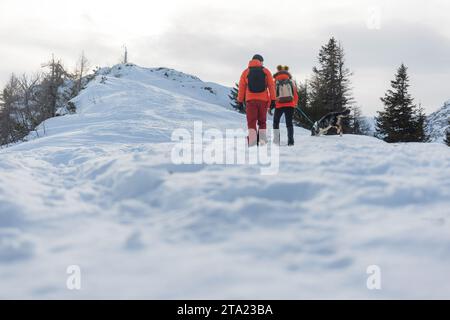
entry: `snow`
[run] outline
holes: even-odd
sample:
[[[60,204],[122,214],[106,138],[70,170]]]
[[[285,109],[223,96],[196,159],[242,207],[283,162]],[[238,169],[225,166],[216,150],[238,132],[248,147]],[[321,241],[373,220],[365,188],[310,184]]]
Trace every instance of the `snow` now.
[[[450,99],[438,110],[430,115],[428,118],[428,122],[427,131],[429,135],[432,142],[439,142],[443,143],[445,136],[446,131],[449,127],[450,113]]]
[[[372,136],[374,136],[376,133],[376,117],[370,116],[365,116],[367,117],[362,117],[363,121],[364,120],[368,127],[368,131],[367,135]]]
[[[257,165],[174,165],[171,159],[173,129],[181,128],[193,129],[193,121],[203,121],[204,128],[245,129],[245,117],[227,108],[226,88],[170,69],[147,69],[132,65],[120,65],[103,70],[74,101],[78,109],[77,114],[51,119],[41,126],[38,137],[30,137],[30,141],[0,150],[0,298],[55,299],[90,298],[203,299],[230,298],[240,299],[355,298],[448,298],[450,294],[450,156],[449,148],[441,144],[387,144],[375,138],[349,135],[342,137],[311,137],[307,131],[296,128],[296,147],[281,148],[279,173],[272,176],[261,175]],[[67,266],[78,265],[82,271],[82,291],[71,291],[66,288]],[[366,288],[367,268],[372,265],[380,266],[382,274],[382,291],[371,291]]]

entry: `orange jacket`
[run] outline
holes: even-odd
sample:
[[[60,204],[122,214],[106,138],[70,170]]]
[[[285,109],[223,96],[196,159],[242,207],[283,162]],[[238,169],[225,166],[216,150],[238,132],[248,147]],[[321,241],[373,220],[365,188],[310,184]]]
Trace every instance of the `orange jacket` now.
[[[266,79],[267,89],[265,92],[257,93],[253,93],[249,91],[248,86],[248,78],[249,72],[251,67],[262,67],[262,63],[258,60],[251,60],[249,64],[249,68],[244,71],[240,79],[239,85],[238,102],[242,103],[245,101],[250,101],[255,100],[269,102],[276,99],[275,85],[272,76],[271,72],[267,69],[263,67],[263,70],[266,75]]]
[[[291,102],[281,103],[277,101],[276,104],[276,108],[291,107],[297,108],[299,100],[297,85],[296,87],[295,81],[292,80],[292,77],[290,73],[286,71],[281,71],[277,73],[274,76],[275,81],[280,81],[284,80],[291,79],[294,87],[294,100]]]

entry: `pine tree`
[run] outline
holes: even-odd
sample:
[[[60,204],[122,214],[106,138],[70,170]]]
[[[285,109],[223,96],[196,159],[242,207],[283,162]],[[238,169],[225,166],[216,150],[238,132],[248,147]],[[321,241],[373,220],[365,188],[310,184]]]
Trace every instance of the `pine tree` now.
[[[446,137],[444,141],[449,147],[450,145],[450,121],[449,119],[448,124],[449,126],[446,131]]]
[[[411,133],[412,136],[414,141],[419,142],[425,142],[429,141],[429,137],[426,132],[427,122],[427,117],[424,110],[420,104],[419,106],[415,108],[413,116],[414,121],[413,124],[413,129]]]
[[[313,76],[310,85],[310,108],[309,112],[315,122],[330,112],[339,112],[351,107],[354,101],[352,95],[350,78],[352,74],[345,64],[345,55],[343,47],[337,42],[335,38],[331,38],[327,44],[321,48],[318,57],[319,66],[313,68]]]
[[[385,106],[384,111],[379,111],[376,120],[376,127],[377,136],[390,143],[401,142],[422,142],[426,141],[425,128],[425,116],[422,109],[413,104],[413,99],[408,91],[409,86],[409,77],[407,73],[407,68],[403,63],[397,71],[395,78],[391,83],[392,89],[389,89],[385,95],[381,100]]]
[[[306,114],[310,120],[313,116],[311,113],[312,109],[310,106],[309,85],[307,81],[304,83],[298,83],[298,94],[299,98],[298,107],[295,111],[294,116],[294,121],[296,125],[308,129],[310,129],[312,125],[309,120],[305,116]]]
[[[246,113],[245,106],[242,108],[241,108],[239,103],[237,99],[238,99],[239,86],[236,82],[235,87],[232,88],[228,97],[230,98],[231,102],[232,103],[230,103],[233,108],[239,112],[244,114]]]

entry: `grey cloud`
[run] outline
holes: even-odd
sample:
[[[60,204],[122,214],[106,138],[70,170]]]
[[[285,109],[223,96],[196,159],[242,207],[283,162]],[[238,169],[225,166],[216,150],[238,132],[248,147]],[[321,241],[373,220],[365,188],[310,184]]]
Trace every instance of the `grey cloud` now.
[[[343,42],[348,55],[349,61],[356,67],[397,67],[402,61],[418,72],[426,73],[445,72],[450,71],[450,41],[443,35],[431,28],[424,25],[416,24],[397,23],[383,26],[380,30],[371,30],[358,26],[335,26],[327,28],[327,32],[334,35]]]
[[[414,92],[421,93],[416,98],[424,103],[425,107],[434,108],[450,96],[446,83],[441,81],[433,81],[433,76],[450,80],[450,43],[445,37],[434,30],[423,25],[398,23],[394,25],[386,25],[380,30],[369,30],[363,25],[334,25],[323,29],[314,37],[293,37],[289,35],[285,38],[274,38],[272,34],[268,35],[261,34],[256,37],[253,33],[241,33],[233,36],[220,34],[220,30],[210,28],[201,30],[180,24],[178,28],[173,28],[157,38],[143,41],[138,46],[141,52],[153,52],[154,61],[163,56],[166,61],[175,61],[186,70],[207,79],[222,82],[231,85],[236,81],[252,54],[258,52],[266,57],[267,66],[273,68],[278,64],[289,64],[297,78],[302,80],[310,75],[312,67],[317,63],[316,59],[319,49],[332,35],[343,43],[347,56],[347,64],[355,74],[354,80],[355,94],[359,104],[363,104],[371,114],[380,106],[379,98],[389,86],[390,81],[400,63],[405,62],[410,68],[410,74],[413,82],[420,83],[421,87]],[[428,84],[422,79],[429,79]]]
[[[292,21],[292,27],[288,32],[277,26],[277,17],[271,19],[263,15],[252,15],[247,17],[245,13],[222,12],[205,6],[192,11],[184,11],[171,18],[171,27],[157,36],[143,37],[138,33],[126,40],[132,62],[146,66],[167,66],[197,75],[203,79],[231,85],[239,79],[240,74],[253,54],[258,52],[266,57],[266,65],[272,70],[277,64],[289,64],[297,79],[303,80],[309,76],[313,66],[317,64],[316,57],[321,46],[333,35],[342,42],[347,54],[348,65],[354,73],[355,94],[359,103],[372,109],[379,105],[379,100],[399,64],[404,61],[410,68],[412,80],[418,79],[420,86],[418,99],[428,106],[436,106],[450,97],[447,85],[450,81],[450,41],[434,29],[418,24],[394,22],[383,25],[380,31],[368,30],[364,23],[339,25],[324,22],[322,30],[303,25],[301,21]],[[30,61],[36,61],[36,52],[40,56],[53,53],[73,63],[81,50],[85,50],[88,57],[95,64],[103,65],[118,62],[121,48],[117,43],[122,41],[113,34],[103,34],[95,31],[95,21],[92,16],[85,15],[83,19],[85,23],[85,29],[74,34],[67,34],[62,30],[42,28],[37,24],[18,25],[12,30],[0,30],[2,41],[2,55],[22,50],[28,54]],[[11,72],[26,65],[22,60],[19,66],[2,66],[3,71],[11,67]],[[40,58],[29,71],[35,71],[39,66]]]

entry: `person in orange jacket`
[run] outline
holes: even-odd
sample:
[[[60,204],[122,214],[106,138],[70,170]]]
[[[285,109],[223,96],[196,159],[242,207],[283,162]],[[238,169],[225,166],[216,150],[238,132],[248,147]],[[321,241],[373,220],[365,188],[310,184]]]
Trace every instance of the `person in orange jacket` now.
[[[274,137],[274,143],[280,145],[280,136],[279,127],[281,118],[284,113],[285,117],[288,134],[288,146],[294,146],[294,135],[293,116],[299,100],[298,91],[297,87],[289,71],[289,67],[285,66],[278,66],[277,68],[278,72],[274,76],[276,87],[276,94],[277,98],[275,106],[271,106],[270,114],[272,115],[273,109],[275,109],[275,113],[273,121]]]
[[[263,66],[264,58],[260,55],[255,55],[249,63],[249,67],[242,73],[239,84],[238,102],[242,108],[245,101],[246,104],[247,123],[249,132],[248,139],[249,146],[262,145],[267,144],[267,112],[269,107],[275,107],[276,92],[275,91],[275,84],[271,72]]]

